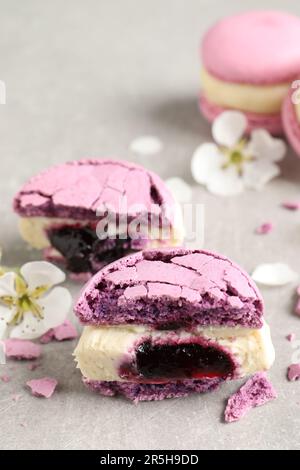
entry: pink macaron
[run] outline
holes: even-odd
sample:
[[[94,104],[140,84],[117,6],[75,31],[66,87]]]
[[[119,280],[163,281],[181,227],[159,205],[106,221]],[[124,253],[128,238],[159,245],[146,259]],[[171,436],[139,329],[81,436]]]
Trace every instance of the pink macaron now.
[[[282,109],[282,120],[285,133],[287,139],[294,150],[300,158],[300,98],[298,101],[297,97],[300,93],[293,89],[291,89],[290,93],[286,96]]]
[[[249,129],[264,128],[273,134],[283,134],[281,115],[281,110],[284,99],[288,93],[291,82],[299,76],[300,70],[300,17],[277,11],[252,11],[223,19],[210,28],[203,38],[201,49],[202,69],[202,90],[200,100],[200,107],[205,117],[211,121],[219,114],[226,109],[236,109],[245,113],[248,119]]]

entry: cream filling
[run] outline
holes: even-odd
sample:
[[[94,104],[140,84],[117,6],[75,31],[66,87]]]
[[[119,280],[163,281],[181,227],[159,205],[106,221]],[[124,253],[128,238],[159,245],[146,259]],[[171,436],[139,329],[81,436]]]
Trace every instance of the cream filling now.
[[[79,220],[63,218],[32,217],[22,217],[19,221],[19,230],[22,237],[29,245],[36,249],[42,250],[51,246],[49,239],[48,239],[46,231],[51,227],[62,225],[69,225],[80,224],[81,226],[85,226],[90,222],[86,220]],[[149,242],[148,247],[156,248],[163,245],[174,246],[179,246],[182,244],[184,237],[184,230],[181,212],[180,208],[178,208],[175,213],[175,217],[174,226],[169,230],[165,239],[151,239]]]
[[[223,81],[214,77],[203,68],[201,74],[202,87],[205,97],[211,102],[222,107],[226,107],[243,111],[261,114],[274,114],[281,112],[282,103],[288,92],[290,83],[283,83],[272,85],[256,85],[232,83]]]
[[[254,329],[235,327],[231,328],[221,327],[197,327],[193,334],[185,330],[177,332],[151,330],[147,327],[134,325],[103,327],[86,326],[74,352],[76,362],[83,375],[89,379],[104,381],[122,381],[118,372],[120,364],[128,359],[129,363],[134,357],[134,349],[136,342],[144,338],[163,339],[175,334],[181,339],[188,339],[196,335],[211,340],[226,349],[234,358],[238,366],[238,376],[242,377],[260,371],[269,369],[274,361],[275,354],[268,325],[265,322],[261,329]]]

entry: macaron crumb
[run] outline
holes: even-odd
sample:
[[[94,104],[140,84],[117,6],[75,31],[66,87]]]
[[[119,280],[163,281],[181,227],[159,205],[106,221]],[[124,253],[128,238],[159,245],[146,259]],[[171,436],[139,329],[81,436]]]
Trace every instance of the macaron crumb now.
[[[27,340],[13,339],[10,338],[4,341],[5,347],[5,353],[6,357],[12,358],[20,360],[31,360],[40,357],[41,353],[41,349],[39,345]]]
[[[288,368],[287,377],[289,381],[296,381],[300,379],[300,363],[296,363],[298,364],[291,364]]]
[[[7,375],[3,375],[0,377],[2,381],[2,382],[7,383],[11,381],[11,377]]]
[[[290,342],[294,341],[296,337],[295,333],[291,333],[287,335],[286,338],[289,342]]]
[[[11,396],[13,397],[11,397],[13,401],[17,402],[21,399],[22,395],[23,394],[18,394],[16,393]]]
[[[55,390],[58,383],[56,379],[49,377],[45,377],[38,379],[34,379],[26,382],[26,384],[31,390],[32,395],[39,397],[50,398],[53,394]]]
[[[232,422],[239,421],[252,408],[266,404],[269,401],[277,398],[277,394],[271,383],[263,372],[258,372],[249,379],[246,382],[242,387],[229,398],[225,411],[225,422]]]
[[[258,234],[267,234],[271,232],[274,228],[273,224],[271,222],[267,222],[262,224],[255,229],[255,233]]]
[[[69,320],[65,320],[62,324],[54,328],[47,331],[40,339],[40,343],[45,344],[49,343],[53,340],[62,341],[67,340],[71,340],[77,338],[78,336],[77,330]]]
[[[282,203],[282,207],[291,211],[295,211],[300,210],[300,201],[287,201]]]
[[[27,370],[33,371],[37,369],[37,368],[41,365],[37,363],[30,363],[32,364],[28,364],[27,368],[29,369]]]

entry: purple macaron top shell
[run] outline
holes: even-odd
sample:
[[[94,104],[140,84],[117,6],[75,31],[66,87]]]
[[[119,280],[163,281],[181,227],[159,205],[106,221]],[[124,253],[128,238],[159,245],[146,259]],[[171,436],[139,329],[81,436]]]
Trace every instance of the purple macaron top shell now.
[[[247,12],[224,18],[215,24],[205,35],[202,44],[202,61],[207,71],[214,76],[224,81],[235,83],[259,84],[263,85],[286,82],[297,77],[300,69],[300,17],[280,11],[264,11],[260,10]]]
[[[94,325],[139,324],[146,324],[158,329],[170,329],[200,325],[220,325],[249,327],[258,328],[262,326],[263,304],[262,299],[254,283],[246,272],[227,258],[210,252],[180,248],[157,249],[147,250],[129,256],[111,264],[96,274],[85,287],[75,307],[75,311],[82,323]]]
[[[171,220],[173,216],[174,199],[162,180],[156,175],[140,166],[125,161],[113,160],[87,159],[86,160],[74,161],[50,168],[34,176],[23,186],[14,199],[14,209],[20,216],[31,217],[40,216],[79,219],[97,219],[96,211],[100,208],[107,207],[118,214],[126,202],[126,212],[128,216],[135,216],[146,209],[147,213],[157,211],[152,206],[163,208],[167,220]]]

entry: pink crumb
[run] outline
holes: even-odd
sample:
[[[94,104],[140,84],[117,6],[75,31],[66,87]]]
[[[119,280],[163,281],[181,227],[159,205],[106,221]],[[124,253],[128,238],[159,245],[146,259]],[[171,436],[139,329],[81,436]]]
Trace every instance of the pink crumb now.
[[[291,333],[287,335],[286,338],[289,342],[290,342],[294,341],[296,337],[295,333]]]
[[[26,385],[30,388],[33,395],[39,397],[41,397],[50,398],[53,394],[58,383],[56,379],[49,377],[43,377],[45,378],[36,379],[26,382]]]
[[[27,366],[28,370],[33,371],[37,369],[40,365],[41,364],[36,363],[32,363]]]
[[[296,364],[292,364],[288,367],[288,371],[287,376],[288,374],[288,380],[291,381],[295,381],[300,379],[300,363]]]
[[[296,210],[300,210],[300,201],[287,201],[282,203],[282,207],[283,207],[289,210],[296,211]]]
[[[273,224],[271,222],[267,222],[260,225],[260,226],[256,228],[255,233],[258,234],[267,234],[271,232],[274,228]]]
[[[69,340],[74,339],[78,337],[78,334],[76,329],[69,320],[67,320],[60,325],[54,328],[49,330],[40,338],[40,342],[44,344],[46,344],[50,342],[54,339],[58,341]]]
[[[11,377],[7,375],[3,375],[0,377],[2,381],[6,383],[10,382],[11,378]]]
[[[13,394],[12,396],[12,400],[16,402],[18,402],[22,396],[21,394]]]
[[[53,329],[50,329],[39,338],[40,343],[43,344],[47,344],[52,341],[53,337],[54,339]]]
[[[35,359],[41,355],[41,350],[40,346],[32,342],[27,340],[13,339],[8,339],[4,341],[5,345],[5,353],[7,357],[9,357],[21,360],[22,359]]]
[[[85,283],[91,279],[92,275],[93,274],[87,273],[78,273],[80,274],[74,273],[69,273],[69,277],[72,281],[76,282]]]
[[[264,404],[273,399],[277,398],[277,394],[271,383],[267,378],[265,373],[261,372],[251,377],[240,389],[229,398],[225,411],[225,422],[232,422],[240,420],[250,409]]]
[[[57,327],[56,326],[53,330],[54,332],[54,336],[56,340],[61,341],[69,339],[73,339],[77,338],[78,334],[76,329],[69,320],[67,320]]]

